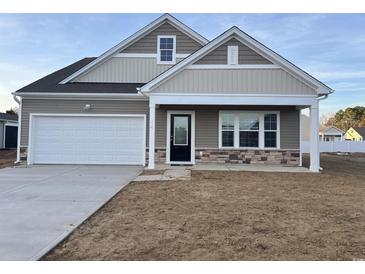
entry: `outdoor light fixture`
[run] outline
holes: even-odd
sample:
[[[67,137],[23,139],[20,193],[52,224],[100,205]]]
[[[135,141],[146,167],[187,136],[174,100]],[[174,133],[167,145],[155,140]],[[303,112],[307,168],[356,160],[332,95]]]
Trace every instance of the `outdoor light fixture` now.
[[[84,111],[90,111],[91,109],[91,105],[89,104],[85,104],[85,106],[83,108]]]

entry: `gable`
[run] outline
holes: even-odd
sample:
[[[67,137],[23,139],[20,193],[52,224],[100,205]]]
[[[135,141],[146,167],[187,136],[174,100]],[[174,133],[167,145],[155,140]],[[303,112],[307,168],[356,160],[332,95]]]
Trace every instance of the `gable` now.
[[[271,95],[275,94],[284,95],[316,95],[316,90],[300,81],[288,73],[281,69],[186,69],[155,88],[152,92],[161,93],[177,93],[234,94],[266,94]]]
[[[340,135],[344,133],[344,132],[339,129],[335,127],[331,127],[326,129],[322,132],[325,134],[336,134]]]
[[[173,26],[168,22],[166,22],[161,25],[129,46],[119,53],[157,53],[157,35],[176,35],[176,53],[182,53],[188,54],[193,52],[201,48],[202,46],[201,44]]]
[[[290,80],[288,84],[292,88],[287,94],[308,94],[320,96],[331,94],[333,90],[283,57],[276,53],[236,27],[233,27],[208,43],[203,47],[187,57],[180,62],[149,82],[140,89],[141,92],[149,92],[157,90],[160,86],[183,73],[194,75],[198,75],[198,71],[207,75],[220,78],[223,74],[227,74],[223,77],[229,77],[231,82],[242,82],[242,77],[256,72],[256,70],[260,70],[259,75],[270,74],[263,71],[272,71],[273,74],[281,74],[287,76]],[[215,60],[219,59],[221,63],[215,64],[199,64],[203,58],[212,53],[227,42],[234,43],[240,42],[248,47],[241,46],[241,51],[246,53],[240,55],[245,57],[240,57],[241,61],[250,62],[243,64],[238,62],[238,55],[233,49],[230,54],[231,62],[228,64],[224,51],[220,48],[223,58],[210,58]],[[299,90],[295,90],[296,85],[291,85],[295,82],[300,86],[305,87],[306,91]],[[265,82],[255,84],[264,86],[270,78],[266,79],[257,79]],[[274,77],[275,81],[279,82],[286,81],[286,79],[282,79],[279,77]],[[186,70],[195,70],[195,72],[186,72]],[[223,93],[228,93],[229,91],[222,90]],[[264,62],[262,63],[252,63],[254,62]],[[222,74],[218,73],[218,71],[222,71]],[[210,80],[217,80],[213,78]],[[279,73],[274,70],[280,71]]]
[[[271,62],[253,50],[234,38],[232,38],[204,56],[193,64],[227,64],[227,46],[234,45],[238,46],[238,64],[273,64]]]
[[[102,83],[146,83],[171,67],[173,65],[164,65],[156,63],[156,58],[130,58],[112,57],[103,63],[97,66],[93,69],[83,74],[74,80],[73,82]],[[181,59],[177,58],[177,63],[181,61]]]

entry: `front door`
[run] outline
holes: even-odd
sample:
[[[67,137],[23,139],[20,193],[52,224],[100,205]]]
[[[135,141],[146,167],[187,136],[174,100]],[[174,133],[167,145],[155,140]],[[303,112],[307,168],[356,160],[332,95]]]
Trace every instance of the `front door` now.
[[[175,162],[191,162],[191,114],[171,114],[170,149],[170,161]]]

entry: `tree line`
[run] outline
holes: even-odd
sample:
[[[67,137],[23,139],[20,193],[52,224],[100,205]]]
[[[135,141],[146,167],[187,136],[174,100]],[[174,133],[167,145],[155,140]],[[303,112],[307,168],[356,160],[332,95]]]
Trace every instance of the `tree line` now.
[[[358,106],[354,107],[349,107],[344,110],[342,110],[342,109],[338,111],[333,115],[332,115],[321,117],[321,125],[325,127],[334,126],[344,131],[346,131],[351,127],[365,127],[365,107],[361,106]]]

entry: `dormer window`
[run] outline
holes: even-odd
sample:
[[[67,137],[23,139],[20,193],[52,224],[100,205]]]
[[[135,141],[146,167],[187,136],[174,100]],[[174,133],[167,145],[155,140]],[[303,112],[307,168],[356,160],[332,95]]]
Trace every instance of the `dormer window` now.
[[[158,36],[158,43],[157,50],[158,48],[157,57],[157,63],[160,64],[175,64],[176,62],[176,36]]]
[[[238,63],[238,46],[236,45],[231,45],[227,46],[227,64],[230,65],[237,65]]]

